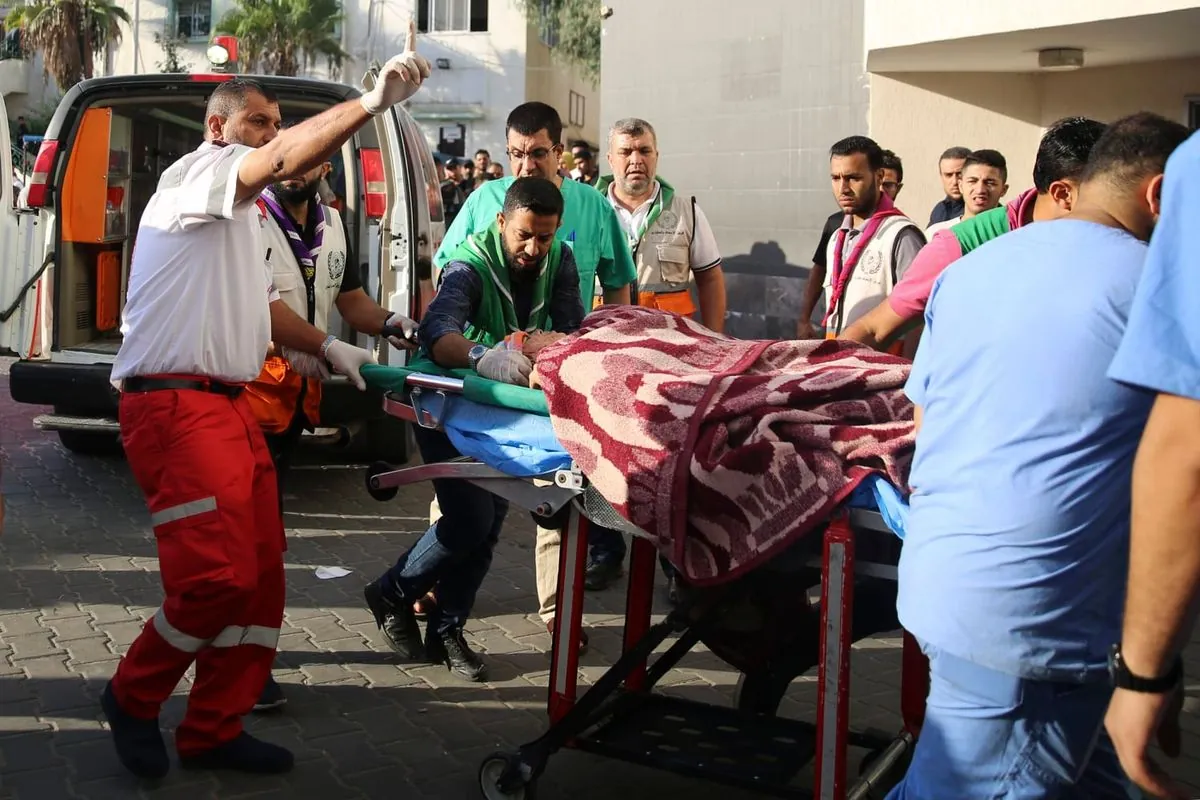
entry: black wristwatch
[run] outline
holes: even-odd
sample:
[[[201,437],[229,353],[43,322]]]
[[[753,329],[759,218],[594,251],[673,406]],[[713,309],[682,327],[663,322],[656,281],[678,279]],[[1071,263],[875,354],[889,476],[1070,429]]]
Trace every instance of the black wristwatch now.
[[[1183,663],[1181,658],[1177,657],[1168,673],[1161,677],[1147,678],[1136,675],[1129,670],[1122,655],[1120,644],[1113,644],[1109,655],[1108,666],[1112,687],[1140,693],[1161,694],[1172,690],[1181,683],[1183,675]]]
[[[475,344],[468,352],[468,361],[469,367],[473,370],[477,370],[479,360],[488,352],[488,348],[484,345],[480,344]]]

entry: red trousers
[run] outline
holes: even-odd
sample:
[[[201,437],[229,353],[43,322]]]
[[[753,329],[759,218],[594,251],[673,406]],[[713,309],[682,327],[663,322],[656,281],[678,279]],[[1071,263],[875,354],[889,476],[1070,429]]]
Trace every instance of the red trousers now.
[[[284,536],[273,464],[260,429],[244,396],[236,398],[194,390],[164,390],[122,394],[120,409],[122,436],[129,464],[146,497],[157,544],[165,601],[120,662],[112,683],[115,696],[125,713],[151,720],[194,661],[196,672],[184,719],[176,733],[177,751],[188,756],[234,739],[242,730],[241,717],[250,712],[269,674],[275,654],[285,601],[283,562]]]

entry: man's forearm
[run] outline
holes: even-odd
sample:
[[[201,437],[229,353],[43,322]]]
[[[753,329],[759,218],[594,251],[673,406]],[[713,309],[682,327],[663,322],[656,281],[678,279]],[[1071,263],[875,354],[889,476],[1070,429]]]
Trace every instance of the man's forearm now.
[[[446,368],[466,368],[470,366],[468,355],[470,350],[476,344],[459,333],[448,333],[437,339],[430,350],[430,354],[435,363]]]
[[[878,347],[889,340],[905,325],[906,321],[892,310],[886,298],[882,302],[846,329],[838,338],[856,341],[871,347]]]
[[[270,302],[271,328],[272,342],[277,347],[286,347],[313,355],[320,355],[320,350],[328,334],[318,329],[297,314],[281,300]]]
[[[271,183],[302,175],[327,161],[353,133],[373,118],[364,108],[359,99],[352,99],[339,104],[296,125],[282,130],[271,142],[245,156],[239,169],[239,201],[254,196]]]
[[[1196,618],[1200,587],[1200,401],[1160,394],[1147,423],[1137,455],[1133,473],[1130,567],[1121,651],[1132,673],[1146,676],[1164,675],[1183,647]]]
[[[340,315],[353,329],[361,333],[372,336],[379,335],[386,320],[393,314],[380,306],[361,289],[356,290],[340,294],[336,302]]]
[[[800,312],[801,316],[801,322],[811,322],[818,301],[823,291],[826,272],[826,266],[817,264],[813,264],[805,284]]]
[[[627,285],[617,289],[603,288],[603,300],[605,305],[625,305],[631,303],[630,287]],[[583,298],[586,312],[591,310],[592,297],[589,295]]]
[[[726,289],[722,267],[719,263],[717,266],[695,273],[700,309],[701,320],[706,327],[718,333],[723,332],[726,312]]]

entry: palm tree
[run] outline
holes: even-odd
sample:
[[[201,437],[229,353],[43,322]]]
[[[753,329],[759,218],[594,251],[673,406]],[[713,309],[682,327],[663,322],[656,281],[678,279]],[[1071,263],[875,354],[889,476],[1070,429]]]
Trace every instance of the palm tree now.
[[[117,4],[108,0],[27,0],[11,10],[4,21],[6,29],[20,28],[22,46],[28,54],[41,50],[46,75],[53,78],[58,87],[64,91],[83,79],[94,77],[95,56],[102,55],[109,46],[119,44],[122,37],[121,23],[130,24],[129,14]]]
[[[339,69],[348,55],[342,48],[336,32],[343,15],[340,0],[236,0],[236,5],[221,18],[216,27],[217,32],[238,37],[240,67],[245,73],[260,70],[269,74],[294,76],[302,69],[314,66],[319,58],[324,57],[333,71]]]

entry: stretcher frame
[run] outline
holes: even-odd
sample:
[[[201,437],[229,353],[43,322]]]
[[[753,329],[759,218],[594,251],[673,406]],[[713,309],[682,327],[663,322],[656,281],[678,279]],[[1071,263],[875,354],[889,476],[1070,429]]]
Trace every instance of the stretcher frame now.
[[[928,664],[914,639],[904,631],[900,690],[902,729],[894,735],[852,731],[849,724],[850,666],[855,577],[870,576],[896,581],[896,566],[856,558],[856,534],[872,531],[892,535],[878,512],[840,508],[824,531],[821,556],[815,558],[821,571],[820,634],[816,725],[657,695],[650,690],[702,638],[707,609],[679,605],[661,622],[651,625],[657,550],[645,534],[632,536],[622,656],[581,696],[578,690],[579,647],[582,625],[589,517],[582,502],[587,480],[574,465],[533,480],[513,477],[471,458],[464,458],[397,469],[383,463],[374,464],[367,475],[367,490],[379,501],[393,498],[401,486],[437,479],[463,479],[528,510],[547,527],[561,527],[560,567],[548,697],[549,728],[542,736],[510,753],[496,753],[482,762],[479,775],[484,799],[533,800],[536,783],[551,756],[562,748],[574,748],[774,796],[831,800],[868,800],[886,782],[902,774],[923,722],[928,684]],[[604,731],[642,703],[691,712],[704,707],[727,717],[731,723],[717,728],[742,732],[739,726],[762,725],[776,742],[798,746],[801,739],[777,733],[812,728],[813,790],[766,779],[766,769],[740,776],[727,768],[715,768],[719,755],[709,761],[670,757],[671,744],[663,742],[664,753],[631,750],[604,736]],[[463,392],[462,379],[413,373],[406,378],[407,399],[399,392],[385,393],[384,412],[429,429],[438,429],[451,398]],[[854,781],[849,779],[848,748],[854,746],[873,750]],[[675,642],[651,664],[650,656],[673,633],[681,634]]]

